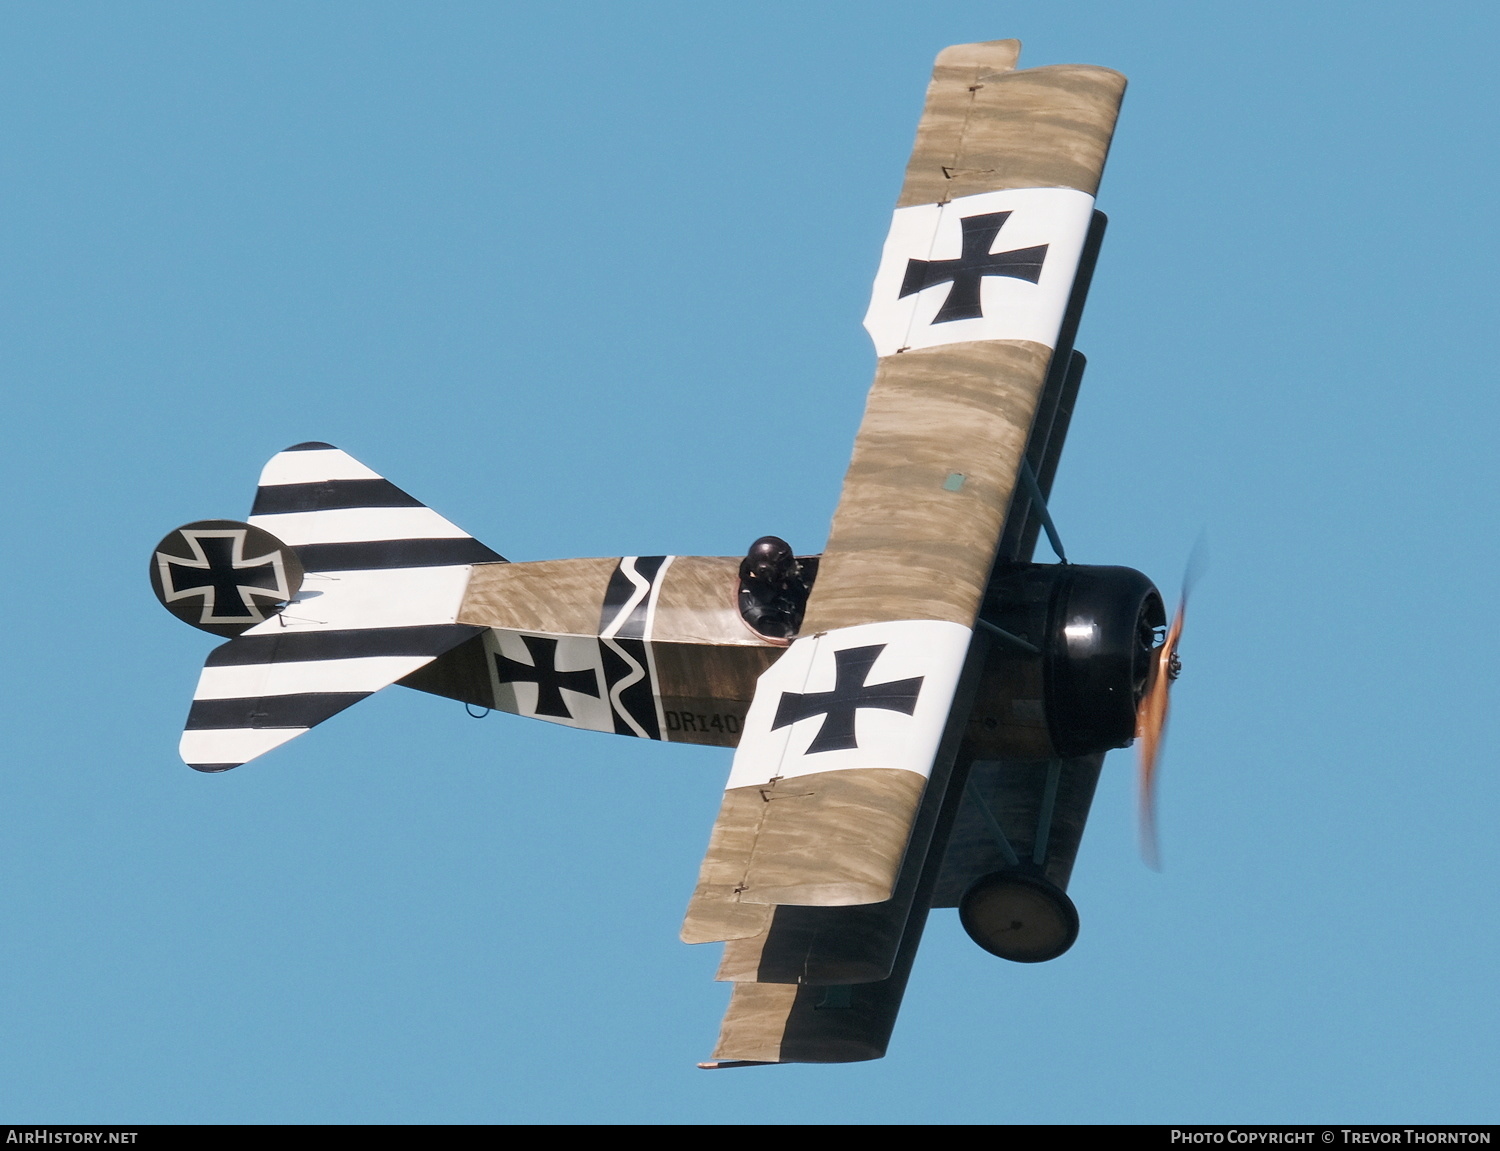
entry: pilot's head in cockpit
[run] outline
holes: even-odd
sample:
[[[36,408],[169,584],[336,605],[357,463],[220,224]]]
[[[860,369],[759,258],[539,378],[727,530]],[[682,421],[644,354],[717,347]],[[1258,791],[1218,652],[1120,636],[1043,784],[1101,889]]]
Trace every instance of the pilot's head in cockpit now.
[[[741,580],[754,580],[775,587],[785,587],[794,579],[797,567],[792,548],[785,540],[775,536],[766,536],[758,539],[752,544],[740,567]]]

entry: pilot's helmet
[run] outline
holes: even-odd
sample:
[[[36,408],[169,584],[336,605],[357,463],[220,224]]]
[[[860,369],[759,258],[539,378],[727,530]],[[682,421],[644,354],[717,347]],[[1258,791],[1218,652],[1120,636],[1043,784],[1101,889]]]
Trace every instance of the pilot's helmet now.
[[[783,584],[791,578],[795,569],[794,553],[790,545],[784,540],[775,536],[765,536],[756,540],[749,549],[740,569],[741,578],[752,578],[774,584]]]

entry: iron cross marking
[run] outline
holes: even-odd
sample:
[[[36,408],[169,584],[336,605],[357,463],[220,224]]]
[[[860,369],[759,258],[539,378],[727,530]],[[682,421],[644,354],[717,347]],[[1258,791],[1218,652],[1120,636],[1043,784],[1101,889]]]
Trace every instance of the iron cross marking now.
[[[782,692],[772,729],[776,730],[807,718],[823,715],[826,719],[805,754],[857,748],[855,721],[858,709],[875,708],[913,715],[924,676],[887,683],[866,686],[865,681],[886,644],[835,651],[836,675],[834,689],[828,692],[802,693]]]
[[[929,287],[951,282],[952,287],[932,323],[982,318],[981,283],[985,276],[1003,276],[1038,283],[1048,246],[1044,245],[992,254],[990,250],[1011,212],[1002,211],[961,218],[962,254],[958,259],[933,261],[909,259],[899,298],[904,298]]]
[[[593,670],[557,671],[556,662],[558,640],[554,638],[522,635],[522,639],[534,663],[529,665],[496,652],[495,658],[498,677],[501,683],[536,683],[538,690],[536,715],[570,719],[575,718],[561,694],[561,689],[567,689],[598,699],[597,680]]]
[[[243,556],[246,532],[242,530],[232,533],[202,534],[184,531],[183,535],[202,559],[188,560],[161,552],[157,553],[165,598],[170,602],[195,595],[203,596],[202,622],[260,621],[265,617],[251,597],[262,594],[265,598],[284,599],[288,593],[285,574],[275,554],[251,558]]]

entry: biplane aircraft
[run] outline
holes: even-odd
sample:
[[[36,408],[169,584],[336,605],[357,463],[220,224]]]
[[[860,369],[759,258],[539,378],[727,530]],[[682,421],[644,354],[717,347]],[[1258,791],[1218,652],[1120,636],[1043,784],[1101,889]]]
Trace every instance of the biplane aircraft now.
[[[391,683],[553,723],[630,737],[735,748],[732,769],[681,932],[685,942],[724,944],[718,977],[734,986],[711,1066],[867,1060],[883,1056],[930,907],[955,907],[974,942],[1000,958],[1037,963],[1064,953],[1079,929],[1066,889],[1105,753],[1142,737],[1145,816],[1178,635],[1151,580],[1131,569],[1069,563],[1045,507],[1086,364],[1073,342],[1106,225],[1094,201],[1126,82],[1116,71],[1086,65],[1017,69],[1018,41],[951,46],[939,55],[865,319],[879,362],[825,549],[801,557],[775,536],[757,540],[743,557],[653,556],[510,562],[345,452],[323,442],[298,443],[266,464],[248,521],[193,522],[169,534],[153,553],[150,578],[163,605],[189,623],[229,639],[207,656],[180,744],[184,761],[201,772],[222,772],[265,754]],[[1032,562],[1044,531],[1059,562]]]

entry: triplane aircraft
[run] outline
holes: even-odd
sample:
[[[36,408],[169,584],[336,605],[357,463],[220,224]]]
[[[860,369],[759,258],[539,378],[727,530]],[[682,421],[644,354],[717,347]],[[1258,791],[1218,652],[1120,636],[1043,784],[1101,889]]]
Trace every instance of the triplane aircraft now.
[[[186,763],[219,773],[258,757],[392,683],[563,725],[641,738],[736,748],[727,787],[682,929],[684,941],[725,943],[718,977],[735,985],[711,1066],[866,1060],[884,1055],[929,908],[956,906],[971,938],[994,955],[1024,963],[1052,959],[1073,944],[1079,920],[1066,890],[1105,752],[1141,736],[1143,819],[1149,846],[1151,778],[1180,634],[1151,581],[1132,569],[1069,564],[1045,507],[1086,363],[1073,344],[1106,222],[1093,203],[1126,81],[1115,71],[1082,65],[1017,70],[1018,42],[953,46],[939,55],[865,320],[879,360],[825,551],[801,558],[775,536],[756,541],[744,557],[648,556],[511,563],[344,452],[326,443],[298,443],[266,464],[248,522],[202,521],[172,531],[154,552],[150,573],[160,601],[184,621],[230,639],[207,656],[180,745]],[[1031,562],[1043,530],[1060,562]]]

